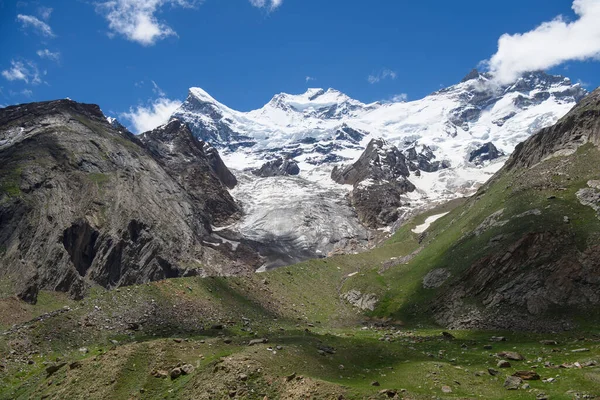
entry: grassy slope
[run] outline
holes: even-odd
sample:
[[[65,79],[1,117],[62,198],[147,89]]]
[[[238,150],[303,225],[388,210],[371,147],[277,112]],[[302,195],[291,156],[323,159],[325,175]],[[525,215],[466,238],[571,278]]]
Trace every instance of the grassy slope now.
[[[574,193],[599,175],[600,154],[595,147],[584,146],[574,156],[552,159],[528,171],[504,174],[463,204],[452,204],[458,207],[432,225],[422,243],[412,229],[430,215],[449,210],[439,208],[414,218],[382,246],[366,253],[314,260],[247,278],[176,279],[107,292],[98,289],[85,301],[75,304],[57,295],[44,294],[37,306],[27,306],[16,323],[68,303],[73,310],[23,328],[0,338],[0,351],[5,354],[14,349],[17,355],[7,361],[0,385],[0,398],[87,398],[201,398],[208,390],[205,382],[211,382],[214,398],[225,398],[234,389],[239,397],[256,398],[301,397],[310,394],[318,398],[329,398],[343,393],[348,398],[377,397],[379,389],[407,389],[407,398],[531,398],[540,390],[557,399],[574,398],[569,389],[599,395],[600,373],[597,368],[555,370],[542,367],[545,361],[559,364],[600,358],[596,320],[589,317],[580,332],[548,335],[505,333],[454,332],[458,340],[444,341],[425,310],[435,292],[422,289],[421,280],[429,270],[443,266],[451,270],[454,276],[494,248],[486,247],[491,237],[505,234],[498,247],[511,243],[525,232],[542,229],[563,230],[574,235],[582,248],[600,232],[600,224],[593,210],[579,204]],[[535,364],[543,378],[560,376],[555,383],[530,382],[532,389],[508,392],[502,386],[505,375],[519,369],[531,369]],[[503,208],[506,215],[516,215],[535,208],[543,211],[542,215],[519,218],[476,237],[468,234],[491,214]],[[374,312],[364,315],[340,299],[340,294],[352,289],[375,294],[382,300]],[[503,350],[521,351],[529,361],[512,363],[514,367],[494,378],[487,373],[476,377],[475,372],[495,366],[497,359],[490,354]],[[182,361],[197,366],[193,374],[174,381],[150,376],[152,369],[167,369]],[[83,359],[81,368],[64,368],[48,379],[43,364],[58,359],[65,360]],[[151,315],[141,331],[128,331],[123,327],[133,315]],[[416,252],[423,243],[424,247],[411,261],[384,270],[384,262]],[[492,350],[482,349],[492,334],[505,334],[509,342],[494,344]],[[269,344],[250,347],[244,345],[250,338],[268,336]],[[539,344],[539,339],[559,339],[558,352]],[[336,354],[323,356],[316,351],[323,344],[336,348]],[[32,344],[40,353],[20,352],[24,341]],[[305,379],[287,382],[284,378],[294,371]],[[10,310],[12,299],[1,300],[0,309]],[[372,322],[391,321],[385,328],[374,328]],[[572,348],[588,347],[589,353],[571,353]],[[5,328],[12,323],[3,311],[1,322]],[[253,332],[247,332],[242,317],[249,319]],[[267,346],[283,345],[282,351],[267,351]],[[225,330],[209,329],[215,323],[225,324]],[[448,385],[454,392],[443,395],[441,386]],[[84,355],[76,349],[86,345],[91,351]],[[172,340],[173,335],[187,338],[179,344]],[[242,382],[237,376],[246,372],[250,378]],[[370,329],[362,330],[362,322],[371,322]],[[232,337],[232,344],[223,343],[223,336]],[[571,224],[563,223],[564,216],[569,216]],[[376,379],[382,386],[370,386]],[[380,340],[387,334],[391,341]]]

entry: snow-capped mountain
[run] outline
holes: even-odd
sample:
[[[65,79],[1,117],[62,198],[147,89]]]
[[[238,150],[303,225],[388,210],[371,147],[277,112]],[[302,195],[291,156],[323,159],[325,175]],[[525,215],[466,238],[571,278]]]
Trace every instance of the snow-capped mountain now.
[[[587,93],[582,87],[561,76],[553,76],[540,72],[529,73],[510,86],[497,86],[489,76],[474,70],[458,84],[436,92],[420,100],[406,102],[365,104],[333,89],[310,89],[301,95],[278,94],[262,108],[248,112],[239,112],[220,103],[200,88],[191,88],[187,99],[173,116],[186,122],[196,136],[220,149],[228,166],[236,169],[257,168],[267,161],[283,156],[297,161],[302,171],[357,159],[372,138],[382,138],[408,154],[424,151],[437,161],[438,166],[421,172],[438,173],[439,177],[422,176],[414,182],[421,192],[433,198],[450,195],[460,188],[467,192],[475,185],[483,182],[494,169],[488,171],[483,164],[469,161],[472,152],[491,142],[501,153],[510,154],[515,145],[540,129],[554,123]],[[447,170],[441,175],[439,169]]]
[[[401,222],[405,216],[444,200],[470,194],[499,169],[517,144],[542,128],[553,124],[570,110],[586,93],[585,89],[564,77],[535,72],[527,74],[511,85],[497,86],[489,75],[473,70],[460,83],[438,91],[416,101],[363,103],[333,89],[309,89],[300,95],[278,94],[262,108],[248,112],[236,111],[219,102],[200,88],[191,88],[186,100],[172,116],[187,124],[198,139],[208,142],[219,150],[225,163],[242,180],[231,193],[242,205],[244,216],[236,225],[228,228],[261,243],[291,243],[298,253],[325,254],[332,251],[347,251],[349,240],[357,239],[351,249],[365,246],[370,237],[358,221],[375,228]],[[403,182],[374,181],[374,176],[394,176],[360,172],[361,160],[377,163],[370,155],[361,156],[369,143],[377,143],[377,157],[394,159],[407,171],[397,177]],[[366,177],[364,182],[347,182],[332,178],[331,171],[335,169]],[[349,198],[358,215],[349,212],[347,203],[336,201],[351,191]],[[381,205],[380,196],[396,199]],[[342,225],[332,236],[329,228]],[[393,155],[380,154],[390,148]],[[294,249],[286,249],[286,254],[294,253]],[[381,162],[381,168],[386,169],[386,162]]]

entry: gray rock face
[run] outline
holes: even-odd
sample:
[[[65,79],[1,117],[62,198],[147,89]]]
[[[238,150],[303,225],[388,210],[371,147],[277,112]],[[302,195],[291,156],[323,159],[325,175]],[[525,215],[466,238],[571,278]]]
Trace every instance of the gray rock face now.
[[[551,232],[527,233],[510,246],[502,251],[492,253],[474,263],[439,296],[432,308],[439,323],[454,328],[511,329],[545,329],[550,330],[563,329],[563,321],[555,317],[550,320],[545,319],[545,313],[556,305],[566,305],[577,308],[596,307],[600,302],[598,289],[600,282],[600,246],[595,244],[580,252],[575,244],[575,238]],[[475,298],[484,308],[473,309],[470,304]]]
[[[201,202],[211,224],[215,225],[223,222],[240,210],[224,186],[233,187],[237,184],[236,178],[226,167],[215,149],[206,143],[196,140],[186,125],[177,120],[172,120],[168,124],[141,135],[140,139],[166,172],[188,192]]]
[[[411,147],[404,152],[408,161],[409,170],[420,172],[418,171],[429,172],[435,172],[441,169],[445,169],[450,167],[450,163],[446,160],[439,161],[433,161],[436,157],[432,149],[427,146],[423,145],[418,153],[415,146]]]
[[[90,285],[99,285],[110,288],[185,275],[228,274],[231,268],[250,269],[238,261],[235,252],[204,245],[211,232],[211,223],[229,218],[237,212],[237,207],[210,166],[210,159],[202,151],[186,142],[185,128],[176,122],[146,136],[147,147],[137,138],[110,125],[97,106],[77,103],[70,99],[8,107],[0,110],[0,277],[8,286],[7,296],[17,292],[26,300],[34,302],[39,289],[63,291],[81,299]],[[185,157],[166,152],[168,138],[172,138],[175,146],[189,146]]]
[[[518,145],[505,166],[508,171],[517,168],[528,168],[553,155],[570,155],[579,147],[587,143],[591,143],[597,146],[600,144],[600,88],[591,93],[580,102],[564,117],[558,123],[551,127],[543,129],[539,132],[524,142]]]
[[[469,155],[469,161],[477,165],[482,165],[486,161],[494,160],[505,155],[503,152],[499,151],[496,147],[492,142],[484,143],[481,147],[472,151]]]
[[[423,287],[426,289],[432,289],[437,288],[443,285],[447,279],[452,275],[448,270],[443,268],[439,268],[431,271],[423,279]]]
[[[347,301],[355,307],[361,310],[373,311],[378,303],[378,298],[373,294],[364,294],[357,290],[354,289],[342,295],[342,298]]]
[[[266,177],[296,175],[300,174],[300,169],[296,161],[288,159],[278,158],[278,159],[270,161],[266,163],[259,169],[252,172],[257,176]]]
[[[351,202],[358,214],[359,218],[365,225],[375,228],[389,225],[399,218],[398,208],[403,205],[402,195],[415,190],[415,186],[407,179],[410,174],[406,158],[403,153],[399,151],[397,147],[390,145],[382,139],[373,139],[361,156],[354,164],[341,167],[336,166],[330,175],[334,181],[341,184],[350,184],[355,187],[350,195]]]
[[[410,175],[405,155],[399,151],[397,147],[390,145],[383,139],[372,139],[361,156],[354,164],[342,167],[335,167],[332,172],[331,176],[334,181],[341,184],[345,184],[356,185],[368,179],[378,182],[403,180]]]

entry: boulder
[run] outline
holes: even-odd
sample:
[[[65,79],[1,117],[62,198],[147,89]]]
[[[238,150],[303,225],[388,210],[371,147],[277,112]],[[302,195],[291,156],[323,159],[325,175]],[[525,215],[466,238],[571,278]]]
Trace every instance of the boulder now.
[[[514,376],[508,376],[505,381],[504,384],[504,388],[508,390],[518,390],[521,386],[523,384],[523,380],[521,378]]]
[[[518,371],[513,374],[513,376],[518,377],[524,380],[540,380],[541,378],[539,374],[534,371]]]

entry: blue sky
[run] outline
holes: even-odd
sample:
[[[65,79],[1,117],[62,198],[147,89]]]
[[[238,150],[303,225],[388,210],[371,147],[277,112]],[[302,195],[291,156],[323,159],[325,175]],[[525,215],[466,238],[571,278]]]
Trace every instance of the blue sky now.
[[[118,116],[131,110],[154,112],[157,98],[167,107],[185,98],[189,87],[199,85],[220,101],[235,109],[246,110],[259,108],[278,92],[301,93],[308,87],[334,87],[364,102],[390,99],[396,96],[417,99],[443,86],[454,84],[483,60],[493,60],[489,67],[508,79],[522,69],[543,68],[585,83],[590,89],[600,85],[600,31],[596,26],[600,16],[599,0],[505,0],[501,2],[428,0],[414,1],[392,0],[159,0],[57,0],[19,1],[0,0],[0,105],[69,97],[74,100],[99,104],[107,114]],[[508,37],[499,50],[499,39],[503,34],[526,34]]]

